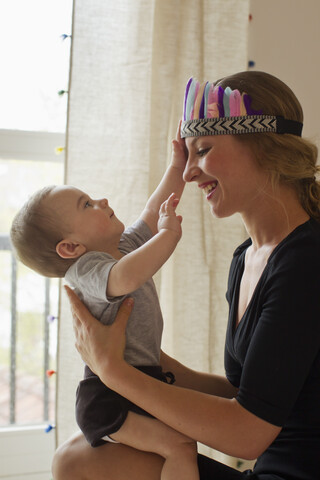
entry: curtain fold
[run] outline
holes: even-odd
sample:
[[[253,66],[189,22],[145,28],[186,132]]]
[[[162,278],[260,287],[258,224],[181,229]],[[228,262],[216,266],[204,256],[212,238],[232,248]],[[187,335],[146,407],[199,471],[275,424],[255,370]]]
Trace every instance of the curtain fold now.
[[[72,42],[72,57],[70,78],[65,181],[86,191],[95,198],[105,195],[120,219],[128,226],[138,217],[151,193],[157,185],[170,159],[171,145],[181,114],[185,86],[189,76],[196,76],[200,80],[213,80],[247,68],[247,36],[249,0],[202,0],[117,0],[75,0]],[[155,277],[165,320],[163,349],[192,368],[223,374],[223,352],[227,315],[225,295],[228,270],[234,248],[245,239],[244,229],[238,217],[221,220],[213,219],[205,202],[195,185],[187,185],[178,211],[183,217],[183,236],[174,254]],[[59,327],[57,416],[57,439],[58,445],[77,429],[74,418],[74,402],[76,385],[82,376],[83,365],[74,347],[71,316],[65,295],[62,291]],[[203,448],[204,452],[226,461],[222,456]]]

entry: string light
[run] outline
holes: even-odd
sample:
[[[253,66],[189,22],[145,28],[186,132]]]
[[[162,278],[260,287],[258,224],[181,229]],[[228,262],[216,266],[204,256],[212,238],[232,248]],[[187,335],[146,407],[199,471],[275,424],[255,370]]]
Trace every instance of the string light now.
[[[72,35],[64,34],[62,34],[61,37],[62,41],[66,40],[68,38],[72,38]]]
[[[57,147],[55,148],[55,152],[58,156],[59,155],[65,150],[65,147]]]
[[[56,428],[54,425],[48,424],[46,428],[45,429],[45,433],[48,433],[52,430]]]

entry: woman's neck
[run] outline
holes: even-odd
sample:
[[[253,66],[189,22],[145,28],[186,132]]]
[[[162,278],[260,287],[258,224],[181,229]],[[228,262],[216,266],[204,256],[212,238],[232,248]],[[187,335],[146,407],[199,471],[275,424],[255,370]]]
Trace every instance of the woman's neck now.
[[[292,188],[284,186],[279,186],[276,193],[271,193],[265,192],[257,202],[247,211],[242,213],[242,218],[248,233],[252,240],[253,247],[258,249],[263,246],[276,246],[296,228],[307,221],[310,217],[300,204],[297,194]]]

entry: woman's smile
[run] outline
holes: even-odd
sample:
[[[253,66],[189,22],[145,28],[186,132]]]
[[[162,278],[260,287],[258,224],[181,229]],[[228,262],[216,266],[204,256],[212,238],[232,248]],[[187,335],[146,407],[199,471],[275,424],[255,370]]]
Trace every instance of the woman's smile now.
[[[211,181],[209,182],[208,182],[198,185],[203,191],[203,192],[208,200],[211,198],[218,185],[218,181]]]

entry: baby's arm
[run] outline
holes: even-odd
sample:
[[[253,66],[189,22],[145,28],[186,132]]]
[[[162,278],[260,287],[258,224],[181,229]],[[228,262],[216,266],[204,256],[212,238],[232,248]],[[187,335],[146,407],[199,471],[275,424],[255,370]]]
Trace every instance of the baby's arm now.
[[[107,295],[113,297],[127,294],[132,292],[137,289],[154,275],[163,265],[173,252],[177,244],[181,237],[181,225],[182,217],[176,215],[175,211],[179,200],[173,193],[160,207],[158,226],[159,232],[143,245],[120,259],[112,268],[109,275],[107,290]]]
[[[157,233],[157,224],[159,216],[159,210],[161,205],[169,196],[173,191],[179,199],[183,192],[185,184],[183,177],[183,173],[186,163],[186,157],[184,140],[180,139],[180,123],[179,125],[176,138],[172,143],[172,155],[171,162],[158,186],[149,199],[140,217],[149,227],[151,230],[153,235]]]

